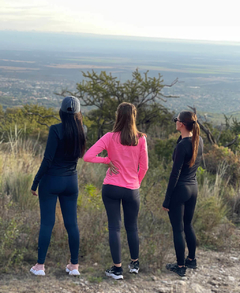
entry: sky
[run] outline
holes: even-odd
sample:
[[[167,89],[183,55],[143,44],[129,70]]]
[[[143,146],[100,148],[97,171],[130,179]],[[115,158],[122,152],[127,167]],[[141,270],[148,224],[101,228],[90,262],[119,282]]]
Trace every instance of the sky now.
[[[75,0],[0,0],[0,30],[29,31],[56,32],[92,33],[94,34],[165,38],[216,41],[223,41],[240,42],[240,23],[239,10],[237,7],[238,0],[221,1],[217,0],[173,0],[169,1],[151,0],[123,0],[119,1],[107,0],[83,0],[79,1]]]

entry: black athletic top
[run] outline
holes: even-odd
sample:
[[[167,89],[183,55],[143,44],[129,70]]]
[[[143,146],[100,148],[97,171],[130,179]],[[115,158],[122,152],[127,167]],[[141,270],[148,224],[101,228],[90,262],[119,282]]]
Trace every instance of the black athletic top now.
[[[189,165],[192,155],[192,137],[187,137],[182,139],[180,136],[177,142],[177,145],[174,150],[173,155],[173,164],[172,171],[170,175],[168,186],[164,202],[163,203],[163,207],[168,208],[170,203],[171,196],[175,188],[180,185],[191,185],[197,183],[196,178],[196,172],[201,162],[203,151],[203,141],[201,137],[199,139],[199,143],[198,152],[195,163],[190,169]]]
[[[63,134],[62,123],[58,124],[52,125],[49,130],[49,134],[45,151],[43,160],[39,169],[36,175],[31,189],[36,191],[38,185],[43,175],[47,174],[55,176],[68,176],[72,175],[76,173],[76,168],[78,160],[78,157],[74,157],[70,155],[66,156],[64,153],[64,147]]]

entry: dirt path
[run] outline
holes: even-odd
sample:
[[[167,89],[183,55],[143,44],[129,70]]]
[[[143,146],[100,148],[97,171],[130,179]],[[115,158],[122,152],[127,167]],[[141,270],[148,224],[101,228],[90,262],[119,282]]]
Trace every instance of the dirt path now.
[[[171,272],[166,271],[164,268],[162,272],[151,273],[141,272],[137,275],[130,275],[125,268],[124,281],[116,281],[105,277],[103,272],[99,270],[97,266],[94,272],[92,271],[83,270],[80,277],[71,277],[65,274],[63,270],[58,269],[51,273],[47,271],[46,277],[39,277],[33,276],[27,273],[23,274],[0,274],[0,293],[36,293],[77,293],[81,292],[96,293],[133,292],[131,293],[146,292],[156,292],[162,293],[166,292],[187,293],[203,293],[218,292],[223,293],[240,292],[240,256],[237,250],[228,253],[198,250],[198,270],[192,270],[188,269],[186,277],[181,278]]]

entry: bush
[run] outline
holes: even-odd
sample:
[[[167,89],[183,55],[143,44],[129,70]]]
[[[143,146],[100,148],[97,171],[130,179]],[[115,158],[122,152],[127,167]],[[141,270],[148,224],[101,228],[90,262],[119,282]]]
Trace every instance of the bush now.
[[[167,163],[171,162],[172,161],[172,157],[173,151],[176,145],[179,135],[180,134],[176,133],[169,136],[168,139],[159,139],[155,141],[155,153],[156,153],[158,157],[158,161],[162,161],[163,160]]]
[[[225,179],[230,180],[231,185],[232,184],[237,184],[240,178],[240,162],[238,156],[235,154],[229,149],[221,146],[221,147],[214,145],[212,147],[204,156],[205,163],[207,171],[212,172],[210,173],[215,174],[219,171],[219,166],[223,166],[226,170],[225,174],[224,175]]]
[[[203,179],[203,183],[199,185],[199,191],[195,214],[194,215],[193,224],[195,228],[199,245],[210,246],[215,249],[224,247],[232,234],[232,229],[233,225],[227,216],[228,216],[230,208],[228,204],[225,199],[226,194],[226,190],[223,183],[224,172],[216,174],[215,178],[215,182],[211,183],[209,181],[207,172],[205,172],[205,176]],[[223,227],[227,228],[223,232]],[[217,228],[222,227],[221,230]]]

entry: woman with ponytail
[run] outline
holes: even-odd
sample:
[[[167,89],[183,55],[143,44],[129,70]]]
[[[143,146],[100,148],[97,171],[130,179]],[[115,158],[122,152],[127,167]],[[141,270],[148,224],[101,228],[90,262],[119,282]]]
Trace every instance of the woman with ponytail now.
[[[140,203],[139,188],[148,168],[148,157],[146,139],[146,135],[138,131],[136,125],[136,118],[137,112],[136,107],[132,104],[123,102],[118,106],[115,124],[112,131],[107,133],[94,144],[86,153],[83,161],[95,163],[102,163],[108,165],[108,169],[103,183],[102,192],[102,198],[104,203],[108,218],[109,240],[110,248],[114,265],[109,269],[105,271],[106,275],[115,279],[123,279],[123,274],[121,262],[121,243],[120,239],[121,217],[121,204],[123,207],[124,221],[131,257],[131,261],[128,267],[130,273],[138,273],[139,269],[139,242],[137,225],[137,221]],[[107,150],[108,156],[104,158],[96,156],[104,150]]]
[[[195,113],[188,111],[182,111],[174,121],[176,124],[176,130],[180,131],[181,135],[178,140],[173,155],[173,165],[164,202],[163,203],[163,209],[168,212],[173,231],[173,236],[177,262],[176,264],[167,264],[165,268],[176,273],[181,276],[185,275],[187,267],[195,269],[197,265],[195,257],[196,245],[196,237],[191,223],[193,216],[197,199],[198,187],[196,179],[196,173],[201,161],[203,150],[203,139],[199,136],[200,130],[197,120],[197,117]],[[185,260],[185,239],[186,239],[188,250],[188,256]]]

